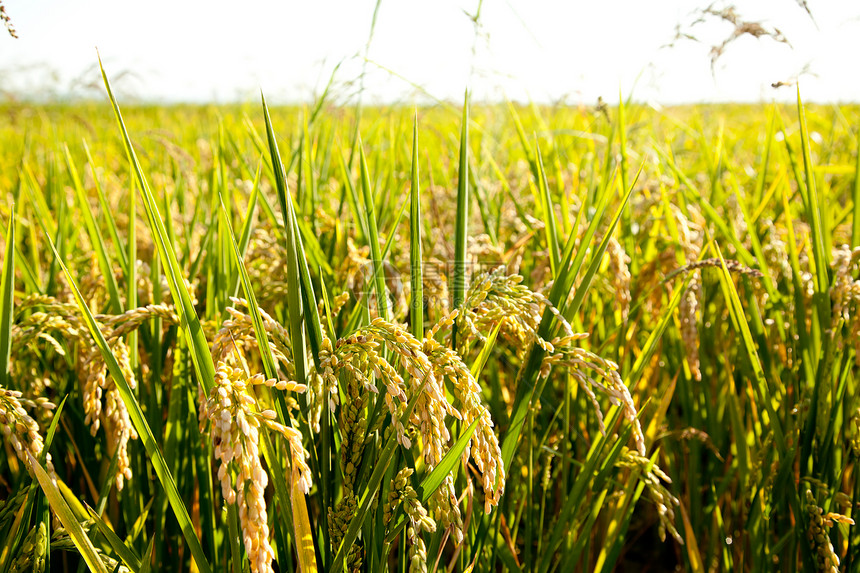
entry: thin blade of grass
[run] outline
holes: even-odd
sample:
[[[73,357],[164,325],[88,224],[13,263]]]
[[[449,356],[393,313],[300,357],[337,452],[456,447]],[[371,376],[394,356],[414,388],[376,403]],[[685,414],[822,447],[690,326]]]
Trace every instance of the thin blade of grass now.
[[[817,279],[817,289],[814,297],[819,318],[824,328],[829,328],[830,323],[829,284],[828,270],[830,261],[825,245],[824,229],[822,221],[822,212],[824,205],[819,202],[810,151],[809,136],[804,109],[800,94],[799,84],[797,90],[797,107],[800,124],[800,131],[806,190],[808,199],[807,219],[810,225],[814,259],[815,263],[815,275]]]
[[[411,303],[410,308],[411,332],[416,339],[420,340],[424,338],[423,314],[424,308],[422,254],[421,238],[422,234],[419,169],[418,162],[418,121],[416,112],[413,125],[413,148],[411,174],[410,225],[410,259]]]
[[[500,331],[503,324],[503,321],[498,321],[486,339],[481,351],[473,363],[471,368],[471,372],[474,379],[478,379],[491,354],[495,344],[497,336]]]
[[[251,235],[254,229],[254,219],[260,191],[259,187],[262,170],[262,158],[254,180],[252,191],[249,198],[242,229],[238,243],[239,252],[242,258],[246,254],[250,241]],[[238,293],[241,279],[238,272],[234,280],[233,286],[230,290],[234,295]]]
[[[15,248],[15,207],[13,204],[6,235],[6,249],[3,262],[2,279],[0,283],[0,386],[9,387],[9,366],[11,355],[11,331],[13,311],[14,286]]]
[[[97,257],[98,264],[105,282],[110,302],[110,309],[113,314],[121,314],[124,310],[119,295],[119,289],[111,265],[104,241],[95,219],[90,209],[85,190],[67,145],[63,146],[67,166],[79,206],[90,241]]]
[[[134,177],[129,173],[130,185],[128,204],[127,249],[127,259],[129,263],[126,276],[126,303],[129,308],[136,308],[138,301],[137,278],[137,258],[136,221],[137,206],[135,198],[135,186]],[[130,353],[130,362],[133,367],[137,367],[138,353],[138,332],[134,330],[126,337]]]
[[[758,202],[763,202],[765,195],[765,191],[772,145],[774,140],[775,128],[776,124],[775,119],[774,106],[771,106],[768,115],[768,121],[764,153],[761,158],[758,170],[758,175],[755,189],[754,200]]]
[[[28,458],[28,462],[51,507],[68,533],[70,538],[84,560],[91,573],[108,573],[103,563],[97,554],[95,548],[71,510],[60,492],[49,476],[29,450],[25,450]]]
[[[135,554],[134,550],[126,545],[113,530],[91,507],[85,505],[90,515],[90,517],[95,523],[99,531],[105,538],[115,553],[126,566],[133,571],[138,571],[141,566],[141,559]]]
[[[461,303],[465,296],[466,282],[465,271],[462,267],[465,263],[468,232],[470,198],[469,175],[469,155],[470,135],[469,131],[470,113],[470,95],[467,89],[464,96],[459,147],[458,174],[457,203],[455,238],[455,258],[459,263],[460,271],[456,265],[454,283],[455,287],[454,302],[455,308]]]
[[[141,566],[137,573],[150,573],[151,569],[152,558],[154,550],[155,536],[151,537],[143,558]]]
[[[564,311],[565,316],[569,322],[578,311],[589,289],[591,283],[600,266],[604,254],[607,248],[612,235],[622,216],[638,179],[644,167],[644,163],[640,168],[622,200],[621,204],[605,233],[598,247],[592,256],[591,262],[582,279],[572,301]]]
[[[756,392],[768,415],[770,424],[774,434],[774,439],[780,452],[787,452],[784,435],[779,418],[773,406],[766,376],[760,362],[755,344],[741,303],[731,275],[726,265],[718,245],[714,245],[721,263],[721,283],[729,294],[729,308],[740,330],[745,350],[753,370]]]
[[[679,508],[684,526],[686,545],[686,551],[689,561],[691,569],[694,573],[702,573],[705,571],[701,555],[698,546],[695,533],[686,509],[683,504]]]
[[[361,183],[362,195],[369,236],[367,237],[370,249],[373,278],[373,286],[375,290],[377,299],[377,311],[379,316],[386,320],[390,319],[390,312],[385,283],[384,263],[379,246],[379,236],[377,226],[375,204],[373,197],[368,167],[363,147],[359,137],[358,144],[361,173]]]
[[[305,313],[304,317],[305,327],[308,334],[308,340],[313,360],[317,368],[320,368],[319,354],[322,343],[322,326],[317,310],[317,301],[308,263],[310,251],[306,251],[299,222],[294,207],[290,211],[290,217],[292,221],[295,253],[298,264],[300,290],[304,308],[313,310]],[[320,279],[326,271],[321,267],[316,267],[321,269]]]
[[[297,226],[294,221],[292,200],[286,182],[286,173],[279,152],[268,108],[263,96],[262,104],[266,127],[266,131],[277,191],[283,217],[288,258],[287,263],[287,282],[288,286],[287,301],[290,323],[289,328],[297,377],[300,383],[306,383],[308,370],[304,318],[304,312],[316,312],[315,307],[304,309],[296,240],[298,233]],[[313,533],[306,519],[307,511],[305,494],[293,486],[290,490],[296,548],[302,572],[310,573],[317,570],[315,555],[313,548]],[[289,420],[285,418],[285,404],[281,404],[281,423],[289,424]]]
[[[287,281],[288,289],[287,304],[290,320],[289,327],[295,360],[296,374],[299,383],[305,383],[307,378],[306,338],[303,324],[305,308],[303,308],[298,263],[295,253],[295,236],[296,232],[291,219],[292,201],[286,181],[286,172],[281,159],[268,108],[263,96],[262,102],[269,148],[277,192],[283,219],[288,257],[287,266]]]
[[[182,273],[156,202],[136,155],[117,102],[113,94],[104,68],[99,60],[102,75],[125,145],[127,153],[132,165],[143,199],[147,218],[153,238],[163,265],[173,299],[180,318],[181,325],[189,346],[192,350],[191,357],[199,381],[207,394],[214,384],[214,366],[207,341],[189,293],[183,280]],[[130,264],[133,259],[129,257]]]
[[[558,271],[558,266],[560,263],[560,255],[558,237],[556,222],[553,205],[543,161],[542,155],[538,141],[537,136],[535,136],[535,147],[537,159],[538,181],[544,217],[545,231],[548,248],[550,252],[550,258],[552,274],[554,278]]]
[[[92,174],[98,197],[101,213],[107,222],[111,238],[114,244],[114,248],[117,255],[117,259],[123,271],[123,276],[128,276],[128,261],[125,250],[123,248],[124,243],[120,238],[118,230],[108,202],[101,184],[97,175],[96,165],[85,139],[82,143]]]
[[[480,419],[476,419],[466,428],[458,439],[445,454],[439,463],[422,481],[420,487],[422,502],[426,503],[430,497],[438,488],[442,483],[447,475],[453,471],[461,459],[460,457],[469,443]]]
[[[234,262],[237,267],[239,280],[243,288],[254,328],[255,335],[260,353],[265,375],[270,379],[278,379],[277,367],[270,348],[269,341],[256,298],[252,289],[250,277],[242,259],[241,248],[237,242],[228,218],[226,208],[222,200],[220,204],[220,214],[231,242],[231,252],[234,256]]]
[[[514,124],[518,138],[527,161],[533,174],[537,175],[537,169],[536,160],[530,145],[528,143],[528,138],[516,108],[512,102],[508,99],[507,103],[509,112],[514,122]]]
[[[16,266],[22,271],[22,279],[29,292],[35,293],[44,294],[36,273],[33,269],[39,267],[34,267],[29,264],[24,254],[21,252],[20,247],[16,245],[15,249],[16,257]]]
[[[56,236],[58,232],[58,225],[53,214],[53,210],[49,207],[45,198],[45,194],[37,178],[28,164],[24,164],[24,178],[27,184],[25,187],[28,192],[28,196],[37,215],[37,221],[45,233],[51,236]]]
[[[468,174],[469,164],[468,160],[469,142],[469,94],[467,89],[465,93],[461,124],[456,221],[453,281],[453,308],[457,310],[464,301],[467,287],[467,248],[469,213],[469,178]],[[457,327],[455,322],[452,332],[452,347],[457,349]]]
[[[359,206],[361,203],[357,191],[350,175],[350,168],[347,160],[342,152],[339,156],[339,164],[341,175],[345,189],[347,202],[352,214],[358,225],[357,230],[357,239],[362,239],[366,240],[369,235],[366,218],[362,216]]]

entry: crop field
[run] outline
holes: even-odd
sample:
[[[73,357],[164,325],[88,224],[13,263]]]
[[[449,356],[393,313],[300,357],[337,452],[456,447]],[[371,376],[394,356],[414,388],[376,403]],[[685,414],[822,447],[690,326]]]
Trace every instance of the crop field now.
[[[0,105],[0,430],[0,571],[330,572],[651,571],[827,572],[860,571],[860,537],[852,519],[860,497],[860,190],[858,106],[798,105],[649,107],[628,101],[601,107],[447,103],[424,107],[337,107],[324,96],[309,106],[135,106],[111,97],[97,103]]]

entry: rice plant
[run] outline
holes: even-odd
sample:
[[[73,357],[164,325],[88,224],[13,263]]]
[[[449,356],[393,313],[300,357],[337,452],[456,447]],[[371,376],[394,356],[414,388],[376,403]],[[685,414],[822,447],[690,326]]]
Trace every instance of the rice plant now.
[[[350,112],[321,100],[309,107],[134,107],[115,100],[105,73],[109,104],[3,105],[0,142],[7,158],[0,167],[3,260],[0,295],[0,419],[6,456],[0,460],[0,572],[15,571],[628,571],[853,571],[860,543],[852,517],[860,490],[860,404],[856,393],[860,326],[860,186],[856,106],[740,106],[696,106],[656,110],[627,102],[596,108],[471,104],[419,108],[369,107]]]

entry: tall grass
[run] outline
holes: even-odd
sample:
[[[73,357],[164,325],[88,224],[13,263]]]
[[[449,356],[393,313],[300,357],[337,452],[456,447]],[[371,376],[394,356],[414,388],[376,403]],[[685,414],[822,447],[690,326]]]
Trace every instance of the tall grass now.
[[[0,459],[0,572],[29,570],[156,571],[624,571],[639,568],[693,571],[853,571],[860,544],[852,518],[860,487],[860,410],[856,383],[858,339],[858,108],[849,106],[696,106],[658,111],[627,102],[611,109],[472,104],[414,109],[363,107],[353,112],[318,102],[311,108],[125,106],[110,96],[111,105],[2,106],[0,179],[3,259],[0,298],[0,422],[7,456]]]

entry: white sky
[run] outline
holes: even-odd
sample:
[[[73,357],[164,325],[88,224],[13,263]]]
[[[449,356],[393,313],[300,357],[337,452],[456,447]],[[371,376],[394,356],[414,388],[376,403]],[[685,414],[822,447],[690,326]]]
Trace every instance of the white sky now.
[[[613,104],[621,90],[639,100],[673,103],[699,101],[765,101],[795,98],[793,88],[772,89],[769,84],[794,77],[806,67],[812,73],[801,76],[801,91],[806,101],[860,101],[860,78],[856,65],[860,52],[860,4],[845,0],[808,0],[815,22],[792,0],[736,0],[739,15],[781,29],[792,46],[746,36],[730,45],[712,75],[708,51],[732,32],[728,24],[709,23],[692,28],[703,42],[680,41],[672,48],[661,47],[673,40],[676,24],[691,24],[694,9],[706,7],[712,0],[484,0],[479,33],[464,11],[474,13],[479,1],[383,0],[368,56],[365,101],[414,101],[426,96],[459,101],[468,85],[476,98],[595,103],[598,95]],[[147,0],[3,0],[21,39],[13,40],[0,29],[0,89],[44,97],[67,94],[72,88],[91,96],[102,97],[79,86],[98,82],[96,46],[115,85],[124,96],[159,101],[227,101],[256,99],[261,88],[272,101],[308,100],[323,88],[336,64],[343,62],[336,76],[336,92],[342,100],[355,93],[376,0],[265,1],[261,0]]]

